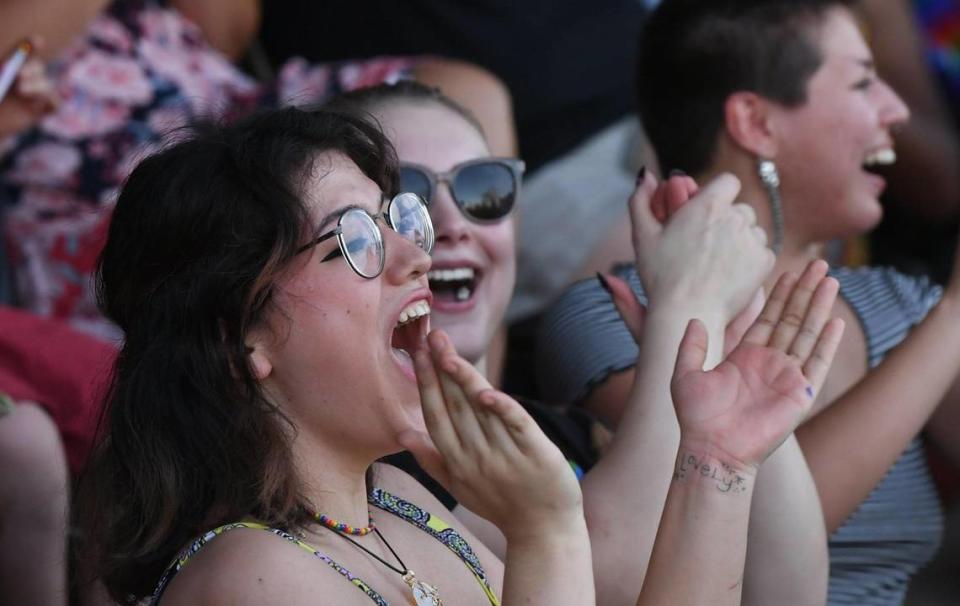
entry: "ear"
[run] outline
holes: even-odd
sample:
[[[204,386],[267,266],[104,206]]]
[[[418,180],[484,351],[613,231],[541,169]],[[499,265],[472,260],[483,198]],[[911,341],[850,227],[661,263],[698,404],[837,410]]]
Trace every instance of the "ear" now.
[[[272,364],[269,352],[266,346],[266,341],[260,331],[254,330],[248,336],[246,343],[249,362],[255,377],[259,381],[263,381],[272,373]]]
[[[729,96],[724,105],[725,126],[729,137],[740,147],[755,156],[767,158],[775,158],[778,147],[773,118],[773,104],[755,93],[749,92],[738,92]]]

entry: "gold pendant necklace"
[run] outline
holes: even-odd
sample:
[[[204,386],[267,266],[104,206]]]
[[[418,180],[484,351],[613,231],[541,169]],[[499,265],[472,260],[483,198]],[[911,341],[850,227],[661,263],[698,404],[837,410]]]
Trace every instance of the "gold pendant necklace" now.
[[[410,586],[416,606],[443,606],[443,604],[437,588],[427,583],[417,579],[414,572],[408,569],[402,578]]]
[[[324,524],[323,526],[354,545],[393,571],[401,575],[402,579],[410,588],[416,606],[444,606],[437,587],[416,578],[415,573],[407,567],[397,553],[387,541],[378,528],[373,525],[371,517],[370,527],[400,564],[401,568],[397,568],[368,549],[337,528]]]

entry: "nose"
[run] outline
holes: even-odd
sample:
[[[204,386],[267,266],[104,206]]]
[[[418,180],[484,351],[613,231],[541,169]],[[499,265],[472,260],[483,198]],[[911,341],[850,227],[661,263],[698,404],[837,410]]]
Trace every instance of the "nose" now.
[[[907,123],[910,118],[910,111],[908,107],[901,97],[885,81],[881,80],[880,113],[880,118],[884,127],[888,127],[898,126]]]
[[[385,243],[385,261],[384,274],[391,283],[400,285],[424,275],[429,270],[431,263],[431,258],[424,250],[392,229],[386,228],[382,230]]]
[[[443,245],[451,246],[469,238],[471,226],[458,207],[453,198],[447,183],[439,183],[429,206],[430,215],[434,226],[437,246]]]

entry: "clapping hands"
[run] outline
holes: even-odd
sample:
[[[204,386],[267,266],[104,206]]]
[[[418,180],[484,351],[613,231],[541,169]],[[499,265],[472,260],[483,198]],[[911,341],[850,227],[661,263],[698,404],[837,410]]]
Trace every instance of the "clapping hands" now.
[[[725,175],[712,182],[702,191],[690,176],[676,175],[659,184],[649,174],[639,184],[629,202],[638,272],[653,304],[671,305],[675,302],[699,318],[708,313],[726,326],[725,355],[738,343],[763,306],[764,300],[761,284],[772,266],[774,256],[766,247],[766,234],[756,223],[756,216],[748,206],[732,202],[740,187],[735,178]],[[640,342],[646,310],[634,296],[628,284],[616,276],[601,276],[622,318],[636,341]]]
[[[839,288],[836,280],[826,276],[827,264],[820,260],[812,262],[799,279],[791,272],[781,276],[759,317],[747,331],[742,341],[719,366],[708,372],[703,371],[708,335],[697,320],[691,322],[681,343],[671,387],[681,432],[681,450],[707,454],[738,468],[756,469],[783,441],[806,416],[823,384],[844,330],[843,320],[829,318]]]
[[[629,203],[638,272],[647,291],[652,305],[682,306],[695,312],[720,313],[724,325],[733,320],[751,301],[773,265],[774,257],[766,245],[766,233],[757,225],[755,213],[749,206],[733,202],[740,189],[739,180],[725,173],[697,191],[688,177],[678,184],[683,190],[674,193],[678,179],[674,178],[658,188],[652,177],[648,176],[635,192]],[[657,217],[669,209],[674,211],[666,223],[661,223]],[[693,193],[688,202],[682,197]]]

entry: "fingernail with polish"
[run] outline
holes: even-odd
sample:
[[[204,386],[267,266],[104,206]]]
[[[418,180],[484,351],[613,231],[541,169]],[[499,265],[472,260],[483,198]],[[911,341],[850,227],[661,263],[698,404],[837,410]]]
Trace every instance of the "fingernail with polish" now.
[[[601,286],[607,293],[612,295],[612,290],[607,280],[604,275],[600,272],[596,272],[597,279]]]
[[[644,182],[646,174],[646,169],[645,165],[642,165],[637,173],[636,184],[638,186]]]

